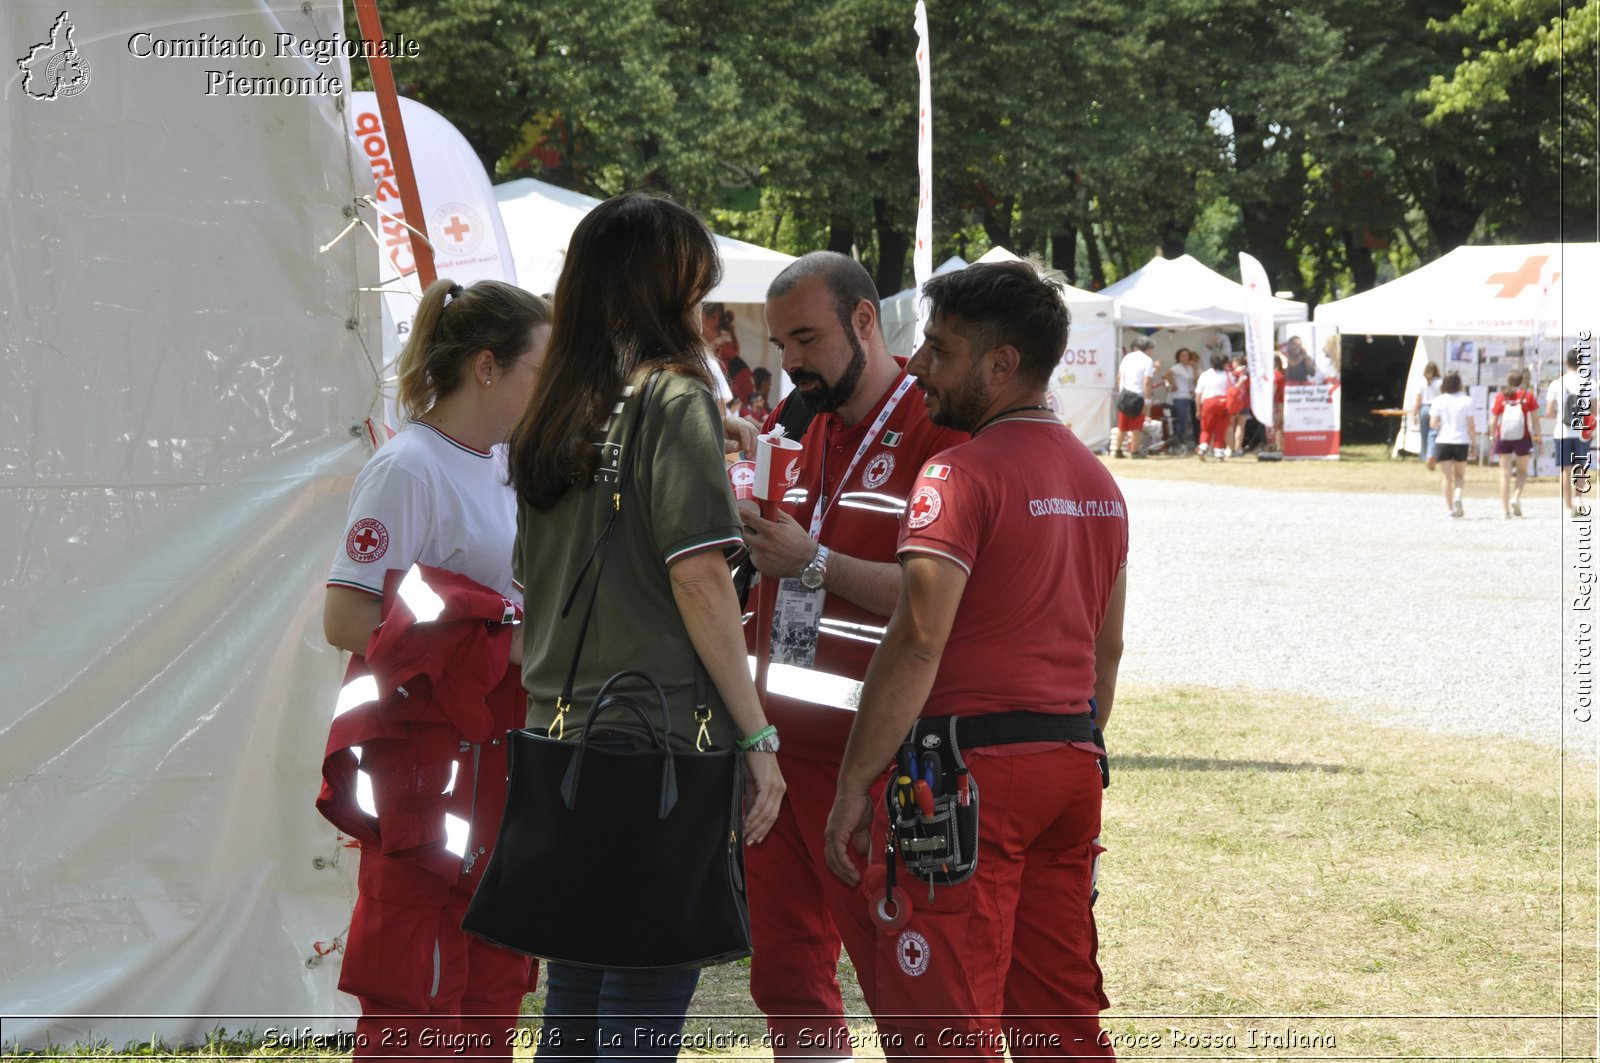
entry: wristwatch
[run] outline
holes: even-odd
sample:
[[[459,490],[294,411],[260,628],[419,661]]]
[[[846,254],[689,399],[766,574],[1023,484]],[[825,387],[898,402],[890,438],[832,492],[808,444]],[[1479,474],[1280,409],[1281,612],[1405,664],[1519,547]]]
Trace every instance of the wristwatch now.
[[[809,590],[820,590],[825,582],[827,560],[829,555],[829,549],[825,546],[819,546],[816,555],[800,572],[799,578],[803,586]]]

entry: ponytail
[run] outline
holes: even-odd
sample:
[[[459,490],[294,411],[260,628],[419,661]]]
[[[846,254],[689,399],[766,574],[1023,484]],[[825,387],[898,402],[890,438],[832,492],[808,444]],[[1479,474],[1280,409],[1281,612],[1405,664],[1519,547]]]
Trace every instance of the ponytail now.
[[[511,284],[490,280],[479,281],[466,288],[442,277],[429,286],[421,299],[406,343],[397,360],[397,402],[406,420],[416,420],[460,385],[467,363],[481,350],[490,350],[498,366],[510,366],[527,348],[533,327],[550,322],[550,305],[543,299]]]

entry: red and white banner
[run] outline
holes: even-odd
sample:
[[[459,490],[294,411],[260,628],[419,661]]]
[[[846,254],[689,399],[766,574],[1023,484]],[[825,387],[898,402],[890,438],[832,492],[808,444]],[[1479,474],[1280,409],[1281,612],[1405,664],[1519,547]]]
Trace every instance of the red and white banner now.
[[[351,95],[352,136],[372,169],[379,215],[377,221],[382,248],[379,276],[384,316],[385,420],[392,431],[399,426],[389,381],[392,365],[406,339],[421,295],[406,222],[428,230],[438,275],[464,286],[486,278],[516,283],[515,267],[488,174],[466,140],[447,119],[420,103],[401,97],[399,101],[426,225],[406,218],[375,93],[354,91]]]
[[[1312,354],[1314,370],[1307,381],[1286,383],[1283,416],[1283,451],[1285,459],[1321,459],[1334,460],[1338,458],[1342,432],[1339,339],[1334,330],[1297,322],[1284,328],[1290,341],[1297,340]]]
[[[916,331],[913,347],[920,347],[926,323],[926,305],[921,296],[922,285],[932,276],[932,196],[933,174],[932,136],[931,70],[927,13],[923,0],[918,0],[915,9],[914,22],[918,40],[916,58],[919,85],[917,154],[919,179],[918,207],[913,254],[914,279],[918,294]]]
[[[1274,312],[1270,282],[1261,263],[1251,255],[1241,252],[1239,256],[1241,282],[1252,294],[1260,297],[1260,309],[1252,308],[1245,320],[1245,346],[1250,383],[1250,410],[1256,420],[1265,426],[1273,426],[1274,357]]]

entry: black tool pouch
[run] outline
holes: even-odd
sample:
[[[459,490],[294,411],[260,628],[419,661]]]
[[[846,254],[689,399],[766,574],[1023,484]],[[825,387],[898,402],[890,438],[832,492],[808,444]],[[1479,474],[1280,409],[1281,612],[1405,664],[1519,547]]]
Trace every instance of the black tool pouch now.
[[[932,791],[932,816],[925,814],[913,794],[900,784],[898,775],[885,790],[885,801],[895,845],[907,870],[915,877],[934,886],[959,884],[972,876],[977,865],[980,798],[976,780],[971,777],[954,738],[953,717],[949,737],[936,752],[939,763]]]

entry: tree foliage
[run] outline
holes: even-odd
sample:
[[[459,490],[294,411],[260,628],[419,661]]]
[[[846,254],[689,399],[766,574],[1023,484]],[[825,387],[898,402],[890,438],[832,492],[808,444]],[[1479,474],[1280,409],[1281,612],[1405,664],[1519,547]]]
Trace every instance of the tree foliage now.
[[[936,255],[976,255],[994,244],[1046,258],[1080,284],[1098,286],[1140,266],[1150,255],[1192,252],[1229,273],[1242,249],[1263,260],[1275,285],[1315,299],[1373,285],[1400,264],[1429,259],[1467,240],[1594,239],[1596,0],[1577,8],[1561,0],[1174,0],[1156,6],[1105,0],[929,0],[934,96]],[[600,196],[639,186],[666,190],[709,217],[720,230],[795,252],[823,246],[861,255],[886,293],[907,284],[916,192],[915,42],[910,0],[795,0],[782,6],[726,0],[461,0],[385,0],[386,29],[417,38],[422,56],[395,66],[403,91],[449,116],[499,177],[527,174]]]

